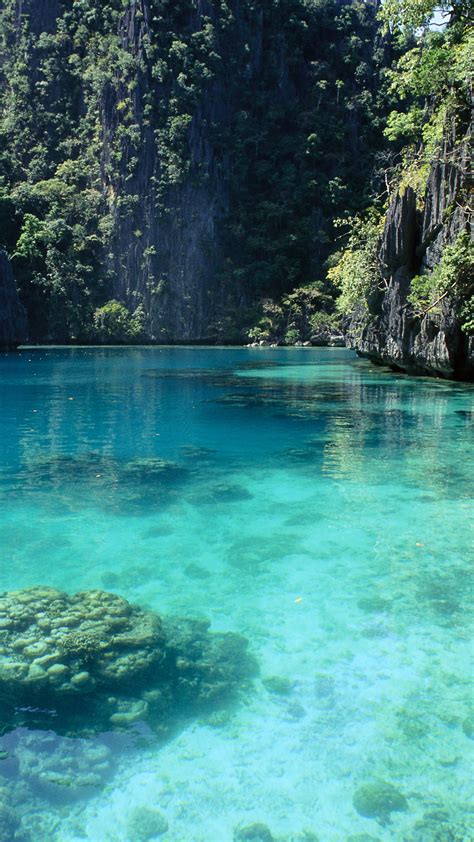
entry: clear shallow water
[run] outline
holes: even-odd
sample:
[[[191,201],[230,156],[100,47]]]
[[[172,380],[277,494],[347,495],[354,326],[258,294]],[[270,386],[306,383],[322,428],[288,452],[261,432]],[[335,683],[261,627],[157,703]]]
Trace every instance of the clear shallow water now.
[[[139,842],[130,835],[129,814],[142,804],[161,809],[170,825],[164,842],[230,842],[235,825],[265,822],[277,840],[304,840],[304,828],[318,835],[320,842],[343,842],[352,834],[367,833],[379,840],[435,840],[433,827],[445,828],[444,812],[458,834],[441,838],[469,842],[469,803],[473,742],[462,728],[472,708],[468,577],[472,554],[473,389],[466,385],[400,376],[375,368],[342,349],[36,349],[0,356],[1,410],[0,592],[44,583],[70,592],[102,587],[159,612],[209,617],[214,630],[233,630],[246,636],[260,665],[261,678],[283,676],[293,684],[289,695],[272,694],[260,678],[219,728],[197,719],[162,747],[136,731],[127,738],[113,735],[78,741],[24,729],[0,738],[0,787],[5,786],[31,840]],[[351,802],[357,787],[375,778],[393,783],[407,797],[408,811],[393,813],[388,825],[359,815]],[[163,493],[151,484],[126,483],[118,466],[148,456],[170,459],[189,469],[185,481]],[[45,785],[43,772],[52,769],[75,778],[96,762],[104,784],[91,789]]]

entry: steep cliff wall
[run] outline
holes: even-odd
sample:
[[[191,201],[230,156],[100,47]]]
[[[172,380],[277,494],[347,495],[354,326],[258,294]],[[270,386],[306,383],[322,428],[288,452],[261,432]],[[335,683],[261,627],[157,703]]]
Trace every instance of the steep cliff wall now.
[[[102,0],[6,0],[0,7],[0,185],[0,243],[12,256],[16,279],[29,312],[32,338],[37,341],[101,341],[94,327],[94,312],[111,299],[121,301],[143,326],[143,338],[157,342],[235,340],[249,310],[264,296],[280,295],[323,277],[324,264],[332,246],[332,219],[344,210],[356,210],[362,202],[375,152],[380,147],[384,99],[380,91],[387,46],[378,39],[377,0],[363,4],[346,0]]]
[[[425,277],[442,264],[448,248],[471,236],[468,195],[470,156],[470,137],[465,135],[466,125],[459,127],[452,122],[447,129],[445,139],[431,166],[424,194],[418,195],[409,187],[395,195],[388,211],[378,257],[381,282],[351,317],[347,338],[349,346],[373,360],[413,373],[469,380],[474,379],[474,338],[465,324],[465,303],[474,293],[474,280],[468,267],[462,267],[463,276],[456,278],[436,295],[433,303],[418,308],[413,301],[413,282]]]
[[[146,333],[151,339],[159,341],[202,341],[212,335],[210,325],[223,304],[224,292],[218,282],[222,261],[221,225],[229,203],[227,179],[229,172],[228,153],[217,148],[214,138],[216,124],[222,131],[229,122],[229,96],[225,76],[215,73],[207,56],[205,77],[180,107],[171,105],[176,84],[172,64],[181,65],[180,71],[185,77],[185,41],[175,46],[176,58],[153,74],[150,44],[159,49],[158,31],[152,27],[153,3],[141,0],[126,11],[120,23],[120,33],[123,49],[135,59],[135,87],[131,98],[124,85],[107,87],[101,105],[103,127],[102,174],[113,222],[108,262],[113,296],[133,309],[140,304],[146,315]],[[180,30],[189,39],[207,29],[213,52],[222,53],[220,18],[216,4],[201,0],[196,5],[181,12]],[[123,123],[119,108],[122,101],[128,102],[130,109],[129,123],[138,129],[120,141],[120,167],[109,167],[110,154]],[[193,85],[189,72],[182,82],[182,88]],[[147,119],[146,106],[155,119]]]
[[[5,252],[0,250],[0,348],[13,348],[27,341],[27,322],[25,309],[19,300],[10,263]]]

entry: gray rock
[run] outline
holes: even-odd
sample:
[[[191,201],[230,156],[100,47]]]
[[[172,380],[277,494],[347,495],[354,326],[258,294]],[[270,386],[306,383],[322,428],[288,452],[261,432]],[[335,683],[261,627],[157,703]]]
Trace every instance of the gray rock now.
[[[19,299],[10,262],[5,252],[0,249],[0,348],[14,348],[27,341],[27,321],[26,312]]]
[[[440,155],[432,164],[424,195],[419,197],[409,188],[395,196],[388,210],[379,252],[379,270],[385,285],[369,294],[366,304],[353,313],[346,334],[346,343],[360,354],[374,361],[414,374],[424,374],[471,381],[474,377],[474,337],[467,336],[461,329],[460,302],[455,296],[447,296],[423,317],[417,316],[408,300],[412,278],[438,265],[446,246],[453,244],[460,233],[469,230],[468,215],[461,198],[467,187],[469,138],[460,139],[452,133],[446,136]],[[418,198],[422,198],[423,212],[417,210]]]

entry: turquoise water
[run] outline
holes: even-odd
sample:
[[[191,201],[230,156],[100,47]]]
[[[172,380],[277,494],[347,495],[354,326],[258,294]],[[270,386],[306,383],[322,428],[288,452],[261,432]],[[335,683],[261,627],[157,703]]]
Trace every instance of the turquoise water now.
[[[0,357],[1,545],[0,592],[44,583],[70,592],[101,587],[158,612],[210,618],[214,630],[245,634],[260,665],[260,677],[220,722],[196,718],[161,746],[148,733],[75,739],[23,728],[0,738],[0,800],[4,789],[21,820],[25,840],[140,842],[130,823],[132,812],[144,805],[161,810],[169,825],[162,842],[231,842],[235,826],[263,822],[278,841],[340,842],[364,832],[377,840],[471,840],[469,802],[472,767],[472,668],[469,625],[474,407],[472,386],[392,374],[338,349],[212,349],[188,348],[84,349],[31,349]],[[375,778],[392,784],[405,796],[408,807],[385,822],[359,814],[352,803],[356,789]],[[133,459],[156,457],[173,460],[186,469],[180,482],[160,490],[152,483],[127,481],[125,468]],[[94,765],[101,781],[92,787],[81,786],[81,775]],[[66,788],[51,783],[51,770],[69,776],[78,785]],[[275,693],[266,678],[286,677],[288,693]]]

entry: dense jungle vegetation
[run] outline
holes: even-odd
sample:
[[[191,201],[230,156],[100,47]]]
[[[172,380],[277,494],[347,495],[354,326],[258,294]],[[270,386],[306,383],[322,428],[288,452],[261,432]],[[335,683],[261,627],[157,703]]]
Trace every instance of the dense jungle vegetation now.
[[[364,212],[348,220],[346,248],[335,255],[327,276],[340,291],[335,308],[343,314],[350,314],[356,306],[367,299],[380,283],[377,264],[377,251],[389,200],[396,190],[403,192],[409,187],[416,191],[421,212],[429,171],[435,163],[465,165],[460,159],[462,147],[469,135],[472,101],[472,57],[474,53],[474,36],[471,5],[463,0],[439,7],[429,0],[387,0],[378,14],[386,30],[390,27],[402,49],[402,54],[387,72],[389,89],[399,95],[399,105],[388,114],[384,135],[390,144],[400,144],[400,153],[393,158],[385,173],[387,188],[386,195],[373,196]],[[461,327],[467,334],[474,332],[474,259],[472,239],[467,231],[461,231],[454,242],[445,248],[437,265],[412,279],[408,300],[416,317],[433,310],[448,293],[460,302]],[[469,186],[455,200],[469,218]],[[443,222],[447,224],[455,209],[454,205],[447,208]]]
[[[166,258],[162,232],[171,216],[178,220],[173,231],[193,227],[192,191],[207,195],[219,208],[209,225],[209,272],[221,293],[206,334],[220,341],[285,339],[288,343],[337,322],[337,313],[348,310],[370,281],[380,223],[394,184],[420,181],[441,137],[447,114],[465,107],[468,45],[465,9],[456,3],[453,25],[433,31],[426,25],[432,14],[432,3],[388,1],[380,12],[377,3],[343,0],[219,0],[204,2],[193,0],[48,0],[44,2],[5,0],[0,11],[0,244],[11,257],[21,297],[28,310],[31,338],[38,341],[132,341],[166,338],[151,331],[152,315],[178,294],[172,259]],[[183,205],[189,213],[185,222],[179,221]]]

